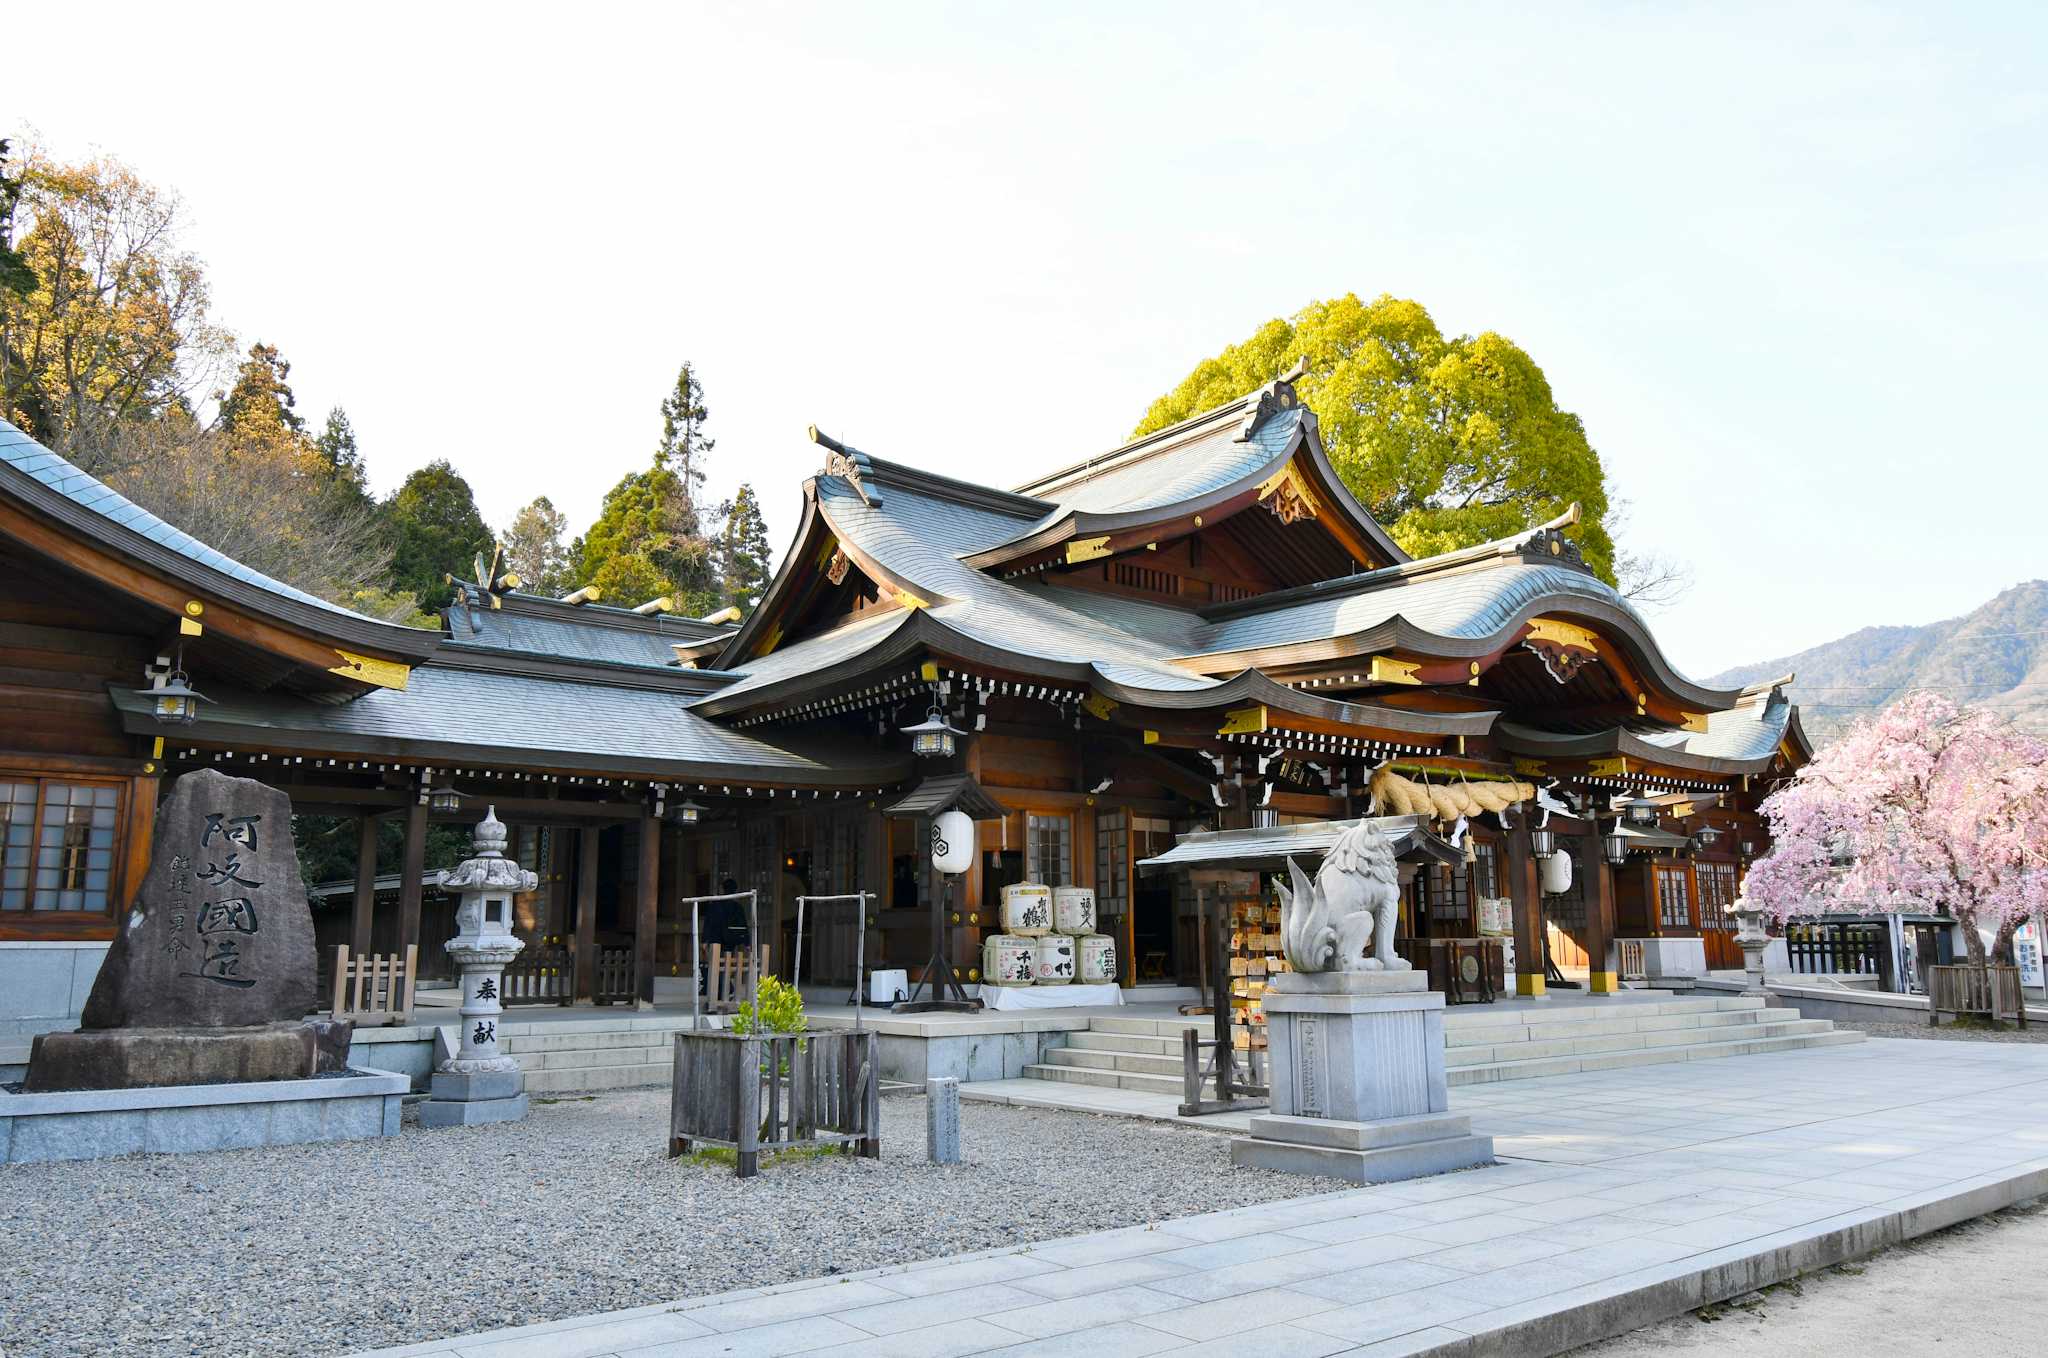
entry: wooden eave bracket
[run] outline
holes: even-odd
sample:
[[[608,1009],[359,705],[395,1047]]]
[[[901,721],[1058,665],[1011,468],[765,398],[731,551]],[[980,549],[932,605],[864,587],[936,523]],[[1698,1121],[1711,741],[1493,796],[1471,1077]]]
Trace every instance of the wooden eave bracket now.
[[[379,687],[403,691],[409,682],[410,666],[400,663],[361,655],[336,648],[335,654],[341,658],[341,663],[330,667],[328,672]]]

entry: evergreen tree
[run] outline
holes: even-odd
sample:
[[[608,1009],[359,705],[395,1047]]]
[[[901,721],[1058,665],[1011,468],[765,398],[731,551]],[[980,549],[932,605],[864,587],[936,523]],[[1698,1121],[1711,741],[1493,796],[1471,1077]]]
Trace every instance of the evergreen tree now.
[[[394,587],[413,593],[423,610],[436,611],[450,597],[444,576],[469,577],[476,554],[490,551],[492,535],[476,508],[470,486],[444,458],[414,471],[383,506],[393,551],[392,572]]]
[[[305,420],[295,411],[295,396],[289,384],[290,364],[275,346],[259,342],[251,346],[247,357],[238,369],[236,381],[220,404],[217,423],[229,436],[231,446],[240,437],[271,440],[281,436],[303,436]]]
[[[607,602],[630,606],[665,595],[680,609],[702,613],[718,606],[717,546],[705,536],[694,497],[705,480],[705,463],[714,443],[702,432],[707,415],[701,385],[686,361],[679,373],[674,390],[662,402],[662,436],[650,468],[624,476],[607,494],[598,519],[571,551],[579,583],[598,587]]]
[[[562,539],[567,521],[546,496],[540,496],[519,511],[501,537],[508,568],[521,577],[523,590],[530,593],[558,595],[575,588],[576,582],[569,580],[570,554]]]
[[[771,574],[766,526],[757,497],[751,485],[743,482],[733,498],[721,507],[724,523],[720,544],[719,562],[720,588],[725,603],[749,609],[756,603],[765,589]]]
[[[702,531],[695,500],[706,479],[706,462],[715,442],[704,435],[703,427],[708,415],[701,385],[688,361],[682,363],[674,390],[662,401],[662,436],[655,455],[655,467],[673,472],[679,485],[682,501],[674,513],[677,530],[692,536]]]

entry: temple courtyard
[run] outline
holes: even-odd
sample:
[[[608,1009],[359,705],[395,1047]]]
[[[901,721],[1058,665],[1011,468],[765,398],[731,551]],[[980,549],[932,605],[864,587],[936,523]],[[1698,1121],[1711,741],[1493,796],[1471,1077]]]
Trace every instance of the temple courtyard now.
[[[1554,1352],[1721,1301],[2000,1209],[2048,1190],[2048,1049],[2022,1044],[1875,1040],[1848,1046],[1454,1088],[1452,1106],[1497,1140],[1498,1166],[1436,1178],[1339,1192],[1327,1181],[1233,1170],[1221,1135],[1115,1116],[970,1103],[963,1108],[965,1165],[941,1169],[924,1162],[922,1098],[885,1098],[883,1159],[785,1159],[744,1182],[719,1165],[663,1157],[665,1090],[537,1100],[528,1122],[362,1142],[0,1168],[14,1211],[0,1270],[0,1349],[13,1358],[65,1354],[428,1354],[483,1358],[690,1358],[693,1354],[1380,1353]]]

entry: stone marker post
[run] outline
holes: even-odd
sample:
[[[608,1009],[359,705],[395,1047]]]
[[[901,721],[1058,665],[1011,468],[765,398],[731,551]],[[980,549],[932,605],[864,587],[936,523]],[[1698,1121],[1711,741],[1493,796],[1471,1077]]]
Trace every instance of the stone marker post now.
[[[431,1078],[431,1095],[420,1111],[421,1126],[439,1127],[519,1120],[529,1107],[517,1061],[499,1051],[503,969],[524,947],[511,930],[513,895],[537,888],[537,876],[502,855],[509,835],[491,808],[473,835],[474,854],[443,881],[444,888],[460,895],[456,916],[459,933],[446,944],[446,951],[462,972],[460,1044],[454,1055],[440,1063]]]
[[[926,1080],[928,1158],[934,1164],[960,1164],[960,1108],[959,1079],[951,1077],[933,1077]]]

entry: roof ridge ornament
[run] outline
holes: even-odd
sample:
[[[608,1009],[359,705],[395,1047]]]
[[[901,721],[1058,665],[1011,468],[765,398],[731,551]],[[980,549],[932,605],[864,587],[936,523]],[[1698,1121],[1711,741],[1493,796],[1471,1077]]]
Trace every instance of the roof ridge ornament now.
[[[1304,354],[1287,370],[1265,385],[1246,397],[1246,411],[1239,429],[1238,442],[1248,441],[1261,423],[1267,418],[1281,411],[1294,409],[1303,403],[1293,384],[1309,373],[1308,359]],[[1303,418],[1313,420],[1313,414],[1303,409]]]
[[[868,455],[831,437],[812,424],[807,428],[808,438],[829,451],[821,474],[846,480],[867,507],[878,507],[882,501],[879,491],[873,484],[874,468]]]

